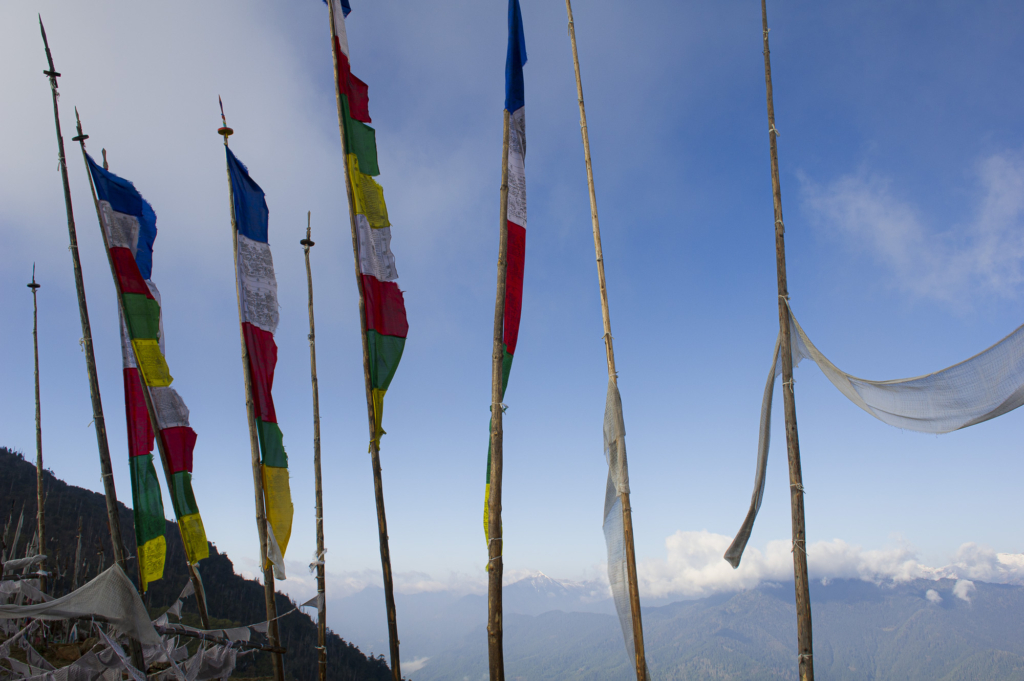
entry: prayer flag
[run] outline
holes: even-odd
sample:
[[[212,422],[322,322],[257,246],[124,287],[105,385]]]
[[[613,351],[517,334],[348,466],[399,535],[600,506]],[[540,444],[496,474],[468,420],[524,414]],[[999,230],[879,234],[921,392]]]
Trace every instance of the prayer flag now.
[[[503,350],[502,382],[501,393],[504,398],[517,343],[521,316],[527,218],[526,211],[525,162],[526,147],[525,124],[525,94],[523,68],[527,61],[524,32],[519,0],[509,0],[508,25],[509,29],[505,76],[506,93],[505,108],[509,116],[509,144],[507,164],[507,222],[506,283],[502,334]],[[489,538],[489,505],[491,477],[491,454],[489,441],[485,482],[484,523],[485,535]]]
[[[366,342],[369,356],[372,399],[374,412],[374,443],[379,446],[380,438],[385,432],[382,427],[383,400],[402,357],[408,330],[408,325],[403,294],[395,282],[398,277],[394,256],[390,249],[391,227],[382,188],[374,178],[380,174],[377,156],[375,131],[370,125],[368,86],[351,73],[345,19],[351,11],[346,0],[331,0],[333,4],[334,32],[333,40],[337,67],[337,85],[341,100],[344,147],[349,180],[352,187],[360,277],[359,282],[364,302]]]
[[[159,437],[164,457],[163,465],[188,561],[193,564],[209,556],[207,539],[191,484],[196,435],[188,423],[189,412],[181,397],[170,385],[173,380],[165,359],[160,294],[151,278],[153,247],[157,233],[155,212],[130,182],[100,167],[87,155],[88,162],[98,201],[101,226],[105,233],[112,268],[121,292],[121,330],[123,369],[136,535],[143,586],[162,577],[166,550],[163,503],[155,472],[152,453],[155,437]],[[151,424],[146,402],[146,391],[153,403],[157,424]]]
[[[267,559],[272,563],[278,579],[286,579],[283,557],[290,539],[293,515],[287,456],[283,443],[283,435],[278,425],[272,392],[277,353],[274,336],[279,320],[276,276],[268,240],[269,212],[263,191],[249,175],[247,168],[225,147],[231,184],[236,227],[237,253],[237,278],[242,328],[248,359],[261,456],[261,470],[268,529],[269,549]]]

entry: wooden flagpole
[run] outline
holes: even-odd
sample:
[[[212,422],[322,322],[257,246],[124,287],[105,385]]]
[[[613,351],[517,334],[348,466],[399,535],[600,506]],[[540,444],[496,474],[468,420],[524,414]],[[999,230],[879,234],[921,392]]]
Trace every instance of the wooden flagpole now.
[[[269,558],[268,531],[262,475],[261,453],[255,411],[250,364],[243,323],[241,290],[238,275],[238,231],[232,182],[229,167],[227,169],[232,236],[241,347],[248,424],[255,498],[256,519],[260,543],[260,559],[264,579],[265,605],[268,622],[268,642],[270,647],[280,648],[275,597],[274,573]],[[283,657],[279,651],[272,654],[274,681],[284,681]],[[226,125],[221,103],[222,126],[217,131],[224,139],[224,146],[228,147],[228,138],[234,131]]]
[[[37,292],[40,286],[35,279],[35,264],[34,264],[31,284],[26,285],[31,289],[33,297],[33,334],[34,356],[35,410],[36,439],[37,455],[36,463],[37,483],[37,531],[39,538],[40,554],[46,554],[44,505],[45,501],[43,481],[44,474],[42,445],[41,422],[40,384],[39,373],[38,323]],[[45,592],[47,587],[45,576],[40,579],[40,590]],[[45,559],[38,564],[37,572],[45,573]]]
[[[75,107],[77,134],[75,140],[79,141],[96,211],[104,248],[113,277],[118,302],[119,322],[123,324],[126,318],[124,313],[121,283],[112,260],[107,232],[103,225],[103,219],[98,197],[86,154],[85,141],[89,136],[84,134],[78,112]],[[142,390],[149,418],[162,464],[166,482],[170,486],[171,474],[163,441],[160,435],[160,427],[150,389],[145,380],[141,380]],[[187,565],[190,578],[196,593],[197,605],[204,630],[210,628],[205,595],[201,582],[194,566],[188,562],[186,557]],[[140,591],[147,591],[143,586],[141,560],[137,559]],[[135,350],[135,346],[131,345],[133,355],[141,373],[142,364]],[[108,169],[105,148],[103,154],[103,168]],[[183,546],[186,538],[182,533]]]
[[[761,0],[767,110],[769,130],[771,174],[775,224],[779,316],[785,422],[790,481],[792,533],[798,639],[799,681],[814,681],[813,665],[812,626],[807,564],[802,476],[795,403],[787,279],[783,217],[777,151],[777,131],[775,123],[766,4],[766,0]]]
[[[598,274],[608,374],[610,381],[617,384],[617,376],[610,323],[610,317],[599,222],[586,116],[572,10],[570,0],[566,0],[569,34],[573,58],[580,114],[580,122],[588,184],[594,243]],[[634,664],[638,681],[646,681],[647,670],[637,575],[633,531],[629,493],[625,492],[620,495],[622,509],[628,583],[635,657]]]
[[[51,89],[58,146],[58,158],[64,192],[69,234],[69,248],[71,252],[83,335],[81,342],[85,353],[93,413],[93,426],[96,432],[109,528],[114,560],[127,573],[116,494],[94,354],[92,337],[80,260],[63,140],[59,119],[57,78],[62,74],[56,72],[41,17],[39,22],[49,69],[43,73],[48,77]],[[145,672],[145,666],[141,645],[133,637],[130,641],[131,658],[135,666]],[[72,141],[80,141],[77,137]]]
[[[389,634],[390,660],[394,681],[401,681],[399,642],[397,630],[397,614],[395,605],[392,573],[379,451],[379,444],[377,439],[370,369],[364,292],[360,275],[354,192],[347,161],[348,150],[345,145],[344,116],[342,104],[342,93],[338,86],[339,67],[334,49],[334,41],[336,37],[334,0],[329,0],[328,4],[331,35],[331,51],[334,68],[340,137],[345,158],[344,167],[356,280],[357,284],[365,387],[370,436],[369,450],[373,473],[378,526],[379,541]]]
[[[487,626],[490,681],[504,681],[502,580],[503,576],[503,544],[501,514],[502,475],[503,471],[502,373],[504,352],[503,341],[503,328],[506,292],[508,232],[508,164],[510,129],[510,112],[505,108],[503,115],[502,179],[500,189],[499,255],[497,266],[497,279],[492,352],[492,391],[490,449],[490,467],[488,507],[488,622]]]
[[[315,332],[313,298],[313,287],[311,273],[310,250],[315,244],[311,239],[311,213],[308,211],[306,238],[300,241],[304,252],[307,276],[309,325],[310,330],[308,338],[310,347],[311,377],[313,408],[315,495],[317,552],[316,564],[317,572],[317,599],[318,619],[317,624],[318,642],[319,681],[327,681],[326,634],[325,573],[325,552],[324,541],[320,438],[320,423],[315,344]]]
[[[43,24],[40,17],[40,27],[49,68],[44,74],[48,77],[51,89],[58,146],[58,158],[62,179],[68,224],[70,246],[83,336],[81,340],[86,360],[93,413],[93,425],[96,433],[107,512],[109,529],[112,542],[114,559],[124,571],[126,567],[121,535],[115,485],[114,481],[96,368],[92,337],[78,247],[63,141],[59,119],[57,78],[62,74],[55,71]]]

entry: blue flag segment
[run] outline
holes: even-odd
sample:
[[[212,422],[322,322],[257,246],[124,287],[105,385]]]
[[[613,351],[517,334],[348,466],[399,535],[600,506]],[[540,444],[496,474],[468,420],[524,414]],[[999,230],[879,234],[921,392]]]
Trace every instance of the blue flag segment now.
[[[505,109],[511,113],[525,106],[524,82],[522,69],[527,61],[527,57],[524,32],[519,0],[509,0],[509,34],[506,64],[506,94]]]

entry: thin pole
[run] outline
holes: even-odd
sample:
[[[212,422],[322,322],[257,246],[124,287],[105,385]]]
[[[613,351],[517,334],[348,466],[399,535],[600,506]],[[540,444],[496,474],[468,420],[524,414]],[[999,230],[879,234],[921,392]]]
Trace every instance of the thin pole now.
[[[49,78],[53,103],[58,150],[58,158],[65,198],[69,235],[69,248],[71,252],[83,335],[81,342],[86,359],[93,413],[93,426],[96,433],[107,512],[108,524],[115,562],[127,573],[127,569],[122,540],[115,485],[113,475],[94,353],[92,337],[78,247],[67,169],[65,153],[59,118],[57,78],[61,75],[56,72],[41,17],[39,22],[49,69],[43,73]],[[130,642],[131,658],[136,667],[145,670],[142,650],[138,641],[132,638]]]
[[[490,681],[504,681],[502,580],[503,576],[501,502],[503,462],[502,384],[503,344],[503,327],[506,291],[508,224],[508,167],[510,114],[506,108],[503,114],[502,177],[500,194],[499,254],[497,268],[496,302],[493,329],[492,362],[492,393],[490,447],[490,484],[488,502],[488,556],[488,646]]]
[[[126,319],[123,303],[121,284],[110,251],[108,236],[103,225],[103,219],[98,197],[86,154],[85,141],[89,136],[84,134],[78,112],[75,107],[77,134],[75,139],[79,141],[96,211],[104,248],[113,277],[118,304],[119,323]],[[153,431],[156,435],[155,439],[162,464],[166,481],[170,486],[171,474],[163,440],[160,436],[160,428],[150,388],[143,379],[140,381],[150,423]],[[190,578],[194,588],[201,621],[204,629],[209,629],[209,621],[205,594],[194,566],[185,557]],[[142,363],[132,343],[131,347],[137,366],[141,367]],[[140,589],[142,586],[142,568],[141,561],[137,559]],[[103,148],[103,168],[108,169],[106,150]],[[182,542],[185,543],[185,537],[182,533]]]
[[[571,44],[577,89],[581,131],[583,144],[591,210],[592,226],[599,284],[607,365],[609,380],[617,385],[617,374],[614,355],[602,246],[585,108],[571,3],[567,0],[568,30]],[[636,565],[633,530],[629,492],[620,494],[622,509],[628,583],[635,657],[634,664],[638,681],[646,681],[646,662]]]
[[[250,365],[243,324],[241,292],[238,275],[238,232],[230,168],[226,168],[228,182],[234,264],[236,275],[236,295],[238,303],[240,337],[248,424],[254,485],[256,517],[260,544],[260,558],[264,579],[265,605],[268,622],[268,642],[270,647],[279,647],[279,638],[275,597],[275,586],[273,570],[269,559],[268,536],[260,450],[254,403]],[[279,653],[272,653],[274,677],[275,681],[284,681],[283,656]],[[223,126],[217,132],[224,137],[224,146],[228,147],[228,138],[234,131],[226,125],[221,104]]]
[[[797,617],[799,674],[800,681],[814,681],[813,667],[812,626],[807,564],[802,476],[796,415],[791,346],[791,329],[789,321],[788,295],[783,216],[777,152],[777,131],[775,125],[766,2],[761,0],[767,110],[769,130],[771,173],[773,196],[777,264],[778,300],[785,422],[790,481],[792,524],[792,535]]]
[[[315,345],[315,332],[313,298],[313,289],[310,260],[310,250],[315,244],[311,239],[311,212],[308,212],[306,238],[300,241],[304,252],[307,276],[309,326],[310,330],[308,338],[310,347],[311,377],[313,408],[315,493],[317,548],[317,583],[318,597],[317,601],[318,617],[317,627],[318,642],[319,680],[327,681],[326,631],[325,576],[325,553],[324,540],[320,438],[320,423]]]
[[[72,574],[72,578],[71,591],[77,590],[79,583],[79,579],[82,555],[82,541],[83,519],[79,514],[77,534],[77,543]]]
[[[40,546],[40,554],[46,553],[45,532],[44,494],[43,479],[44,474],[42,446],[40,389],[39,368],[37,291],[41,286],[35,282],[35,265],[33,265],[32,281],[27,286],[32,290],[33,300],[33,334],[34,356],[35,408],[36,439],[37,455],[36,463],[37,481],[37,530]],[[40,590],[45,592],[47,587],[45,576],[40,579]],[[45,574],[45,559],[39,563],[37,571]]]
[[[94,355],[92,337],[80,260],[63,141],[59,119],[57,78],[62,74],[56,72],[43,25],[40,17],[40,26],[49,68],[44,74],[49,78],[53,103],[58,149],[58,158],[62,179],[68,223],[70,245],[83,335],[81,343],[85,353],[93,413],[93,425],[96,433],[107,512],[107,516],[115,560],[122,569],[126,568],[113,475]]]
[[[378,526],[379,541],[389,634],[390,660],[394,681],[401,681],[399,642],[397,627],[397,620],[383,490],[379,450],[376,434],[366,325],[365,297],[360,276],[355,206],[352,180],[346,161],[345,168],[346,190],[350,216],[350,224],[357,288],[359,295],[359,310],[365,387],[370,438],[369,450],[373,473]],[[342,94],[338,88],[339,65],[334,50],[335,31],[333,2],[328,2],[332,49],[331,49],[334,66],[339,125],[343,154],[347,155],[348,151],[345,146],[344,117],[341,98]]]

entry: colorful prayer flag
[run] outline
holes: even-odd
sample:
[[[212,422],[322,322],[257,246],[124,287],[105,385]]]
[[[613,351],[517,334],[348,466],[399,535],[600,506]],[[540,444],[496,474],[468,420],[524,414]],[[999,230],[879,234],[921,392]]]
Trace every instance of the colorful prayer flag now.
[[[507,226],[506,277],[502,338],[504,354],[503,358],[501,395],[505,394],[517,343],[521,316],[527,218],[526,211],[525,161],[526,147],[525,124],[525,94],[523,68],[527,61],[524,32],[519,0],[509,0],[509,32],[506,63],[506,93],[505,108],[509,116],[509,146],[507,164]],[[485,535],[489,540],[489,505],[491,477],[491,453],[489,440],[485,483],[484,522]]]
[[[277,284],[268,237],[269,212],[263,191],[250,177],[246,167],[238,160],[229,148],[225,146],[232,191],[237,243],[237,278],[242,328],[248,359],[261,456],[261,470],[268,530],[268,562],[272,563],[278,580],[286,578],[283,558],[290,539],[293,515],[287,456],[283,443],[283,435],[278,425],[272,394],[278,349],[273,337],[279,322]]]
[[[408,331],[408,326],[403,294],[395,282],[398,277],[394,256],[390,249],[391,227],[382,188],[373,177],[380,175],[377,156],[375,131],[369,124],[368,85],[351,73],[345,19],[351,11],[346,0],[331,0],[333,4],[334,32],[333,40],[336,62],[337,85],[341,100],[344,146],[348,175],[352,190],[355,218],[360,277],[359,282],[364,302],[366,344],[368,348],[374,420],[373,442],[379,447],[380,438],[385,432],[382,427],[383,399],[401,360]]]
[[[179,394],[170,385],[173,380],[165,359],[160,294],[151,277],[153,247],[157,233],[155,212],[130,182],[100,167],[87,155],[98,202],[101,226],[105,233],[112,268],[121,292],[121,335],[126,408],[137,544],[143,585],[162,577],[166,550],[163,503],[153,464],[152,448],[157,434],[162,445],[163,465],[188,561],[193,564],[209,556],[207,539],[192,488],[193,455],[196,436],[188,422],[189,412]],[[146,404],[146,391],[152,401],[157,421],[155,435]]]

